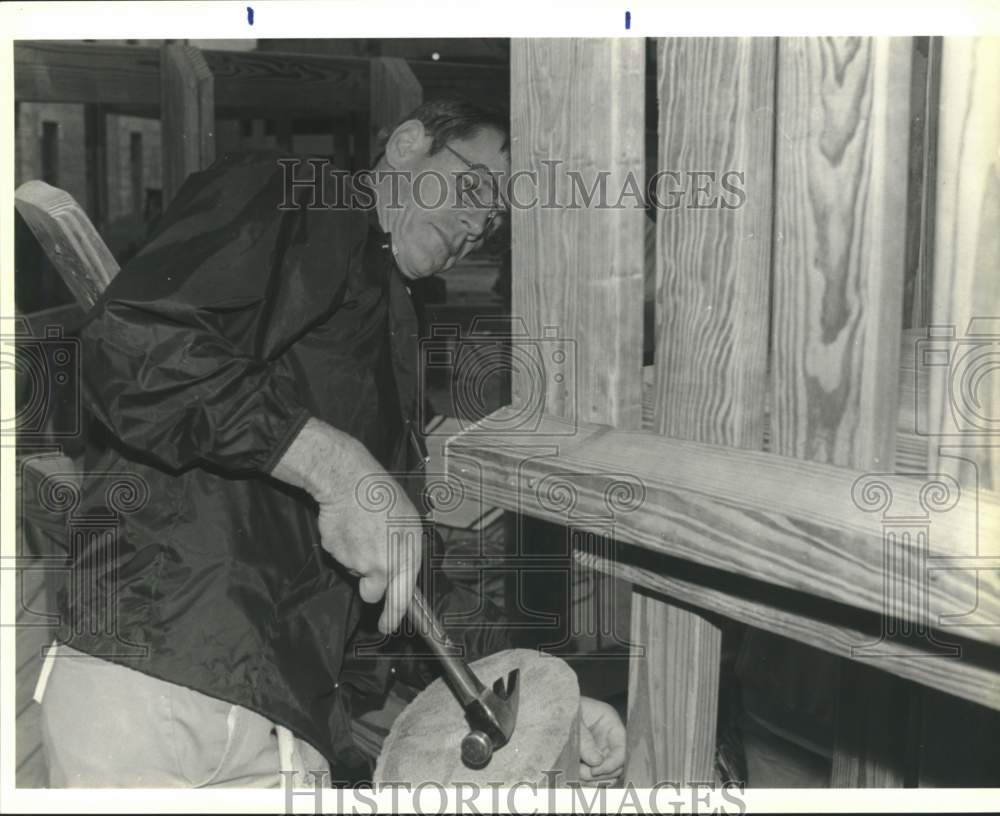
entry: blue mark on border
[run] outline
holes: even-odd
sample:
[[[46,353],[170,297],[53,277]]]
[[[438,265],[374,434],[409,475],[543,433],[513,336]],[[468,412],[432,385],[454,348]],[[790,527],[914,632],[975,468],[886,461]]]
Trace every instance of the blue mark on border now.
[[[630,11],[626,10],[625,15],[625,29],[628,30],[630,29],[631,21],[631,15]]]
[[[247,20],[248,24],[252,26],[254,23],[254,11],[252,7],[248,6],[246,7],[247,15]]]

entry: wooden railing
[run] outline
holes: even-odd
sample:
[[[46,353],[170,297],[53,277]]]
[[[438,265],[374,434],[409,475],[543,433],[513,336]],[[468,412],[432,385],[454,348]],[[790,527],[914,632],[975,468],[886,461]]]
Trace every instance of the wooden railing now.
[[[949,363],[930,369],[918,343],[935,342],[925,326],[903,335],[904,274],[910,282],[909,310],[967,334],[970,318],[1000,316],[992,238],[999,226],[994,194],[1000,151],[1000,103],[985,79],[1000,70],[1000,40],[945,40],[940,55],[941,117],[933,116],[936,158],[911,142],[911,115],[935,114],[932,71],[912,69],[920,54],[911,39],[849,39],[663,39],[658,50],[659,170],[741,173],[745,197],[739,208],[705,208],[704,200],[658,211],[656,372],[649,429],[641,431],[642,210],[630,207],[531,208],[514,210],[513,312],[527,324],[545,373],[541,380],[526,366],[514,380],[515,407],[501,411],[448,442],[449,475],[501,507],[565,524],[570,543],[610,536],[618,543],[577,549],[579,562],[633,583],[627,780],[636,786],[712,779],[721,650],[719,614],[841,656],[831,782],[834,786],[895,786],[907,779],[898,745],[935,742],[934,730],[897,738],[909,725],[894,718],[919,688],[899,685],[899,677],[1000,710],[1000,549],[997,436],[952,427]],[[547,161],[605,178],[613,201],[629,171],[643,179],[641,49],[633,40],[516,40],[512,48],[513,169],[547,174]],[[995,370],[991,388],[979,385],[977,415],[997,417]],[[540,395],[548,415],[528,422]],[[921,205],[907,208],[908,186]]]

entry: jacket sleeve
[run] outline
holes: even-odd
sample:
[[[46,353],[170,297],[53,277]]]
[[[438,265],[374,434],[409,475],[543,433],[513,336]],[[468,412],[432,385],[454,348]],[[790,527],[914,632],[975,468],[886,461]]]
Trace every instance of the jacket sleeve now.
[[[359,264],[364,237],[351,213],[280,208],[283,191],[281,169],[272,157],[226,157],[186,182],[151,243],[116,276],[82,330],[84,395],[88,407],[123,443],[174,470],[205,463],[232,471],[269,472],[308,418],[291,364],[283,354],[290,344],[340,305],[352,265]]]

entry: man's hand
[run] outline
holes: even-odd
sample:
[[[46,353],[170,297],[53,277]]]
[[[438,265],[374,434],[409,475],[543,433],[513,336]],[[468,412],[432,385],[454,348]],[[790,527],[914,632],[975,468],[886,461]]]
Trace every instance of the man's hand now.
[[[620,776],[624,767],[626,748],[626,736],[625,727],[614,708],[606,703],[587,697],[581,697],[580,761],[580,778],[582,782],[599,784],[612,782]]]
[[[385,606],[378,625],[381,632],[388,634],[397,628],[408,607],[420,568],[422,554],[420,536],[389,538],[388,511],[395,517],[420,517],[401,488],[361,444],[352,437],[316,419],[309,419],[270,475],[280,480],[307,490],[319,504],[319,528],[323,548],[350,572],[360,578],[359,591],[364,602],[375,603],[385,596]],[[373,474],[384,476],[377,487],[385,492],[377,503],[385,509],[377,512],[360,505],[355,491],[361,480]]]

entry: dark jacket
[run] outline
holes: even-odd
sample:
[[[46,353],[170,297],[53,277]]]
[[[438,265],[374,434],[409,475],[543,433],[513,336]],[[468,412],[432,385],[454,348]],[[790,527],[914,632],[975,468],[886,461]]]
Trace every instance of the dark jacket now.
[[[82,509],[96,518],[109,513],[117,518],[116,533],[73,543],[73,580],[61,595],[65,641],[77,648],[257,711],[319,748],[337,769],[351,747],[343,683],[378,691],[389,668],[385,661],[369,661],[355,671],[344,655],[361,613],[354,582],[321,550],[314,503],[308,496],[267,476],[309,416],[315,416],[360,439],[390,472],[405,467],[416,394],[417,322],[407,289],[372,213],[324,209],[281,210],[282,176],[275,157],[228,156],[187,180],[150,243],[116,277],[81,331],[85,404],[107,431],[104,449],[88,457]],[[122,476],[140,486],[125,505],[113,493]]]

